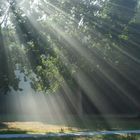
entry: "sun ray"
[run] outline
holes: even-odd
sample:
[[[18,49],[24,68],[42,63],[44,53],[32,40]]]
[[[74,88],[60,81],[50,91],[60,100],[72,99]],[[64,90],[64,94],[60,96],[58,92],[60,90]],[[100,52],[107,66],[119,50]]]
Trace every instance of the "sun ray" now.
[[[63,8],[65,2],[57,1],[55,2],[47,0],[24,0],[22,1],[16,0],[17,4],[13,8],[10,4],[10,10],[6,10],[5,14],[8,21],[7,24],[2,26],[4,38],[4,48],[6,51],[6,56],[8,58],[8,72],[10,76],[18,81],[18,87],[14,89],[11,85],[11,94],[8,94],[8,100],[11,109],[16,115],[18,121],[21,118],[16,114],[22,114],[23,121],[36,120],[43,122],[47,122],[51,124],[58,124],[72,125],[76,122],[80,122],[85,128],[88,121],[92,121],[89,116],[95,115],[102,117],[105,121],[108,129],[112,128],[113,124],[107,115],[112,115],[118,116],[123,114],[127,116],[136,115],[139,109],[140,104],[138,99],[140,90],[138,73],[140,68],[139,63],[140,63],[139,56],[135,55],[139,48],[139,42],[135,41],[127,31],[130,28],[134,31],[135,27],[128,27],[132,24],[132,19],[124,23],[125,20],[132,17],[119,18],[117,22],[113,23],[114,22],[109,13],[111,8],[103,9],[109,5],[117,9],[124,9],[128,12],[134,12],[134,9],[130,9],[129,7],[110,2],[104,0],[100,1],[93,1],[88,3],[84,1],[77,1],[78,6],[82,8],[76,11],[75,10],[77,5]],[[92,11],[92,6],[94,6],[99,10]],[[86,114],[89,118],[89,120],[84,121]],[[68,4],[74,4],[74,1],[73,1]],[[135,31],[137,35],[140,31]],[[14,71],[13,75],[9,72]],[[118,117],[113,120],[117,121]],[[118,29],[116,25],[120,25]],[[127,108],[130,110],[123,110]]]

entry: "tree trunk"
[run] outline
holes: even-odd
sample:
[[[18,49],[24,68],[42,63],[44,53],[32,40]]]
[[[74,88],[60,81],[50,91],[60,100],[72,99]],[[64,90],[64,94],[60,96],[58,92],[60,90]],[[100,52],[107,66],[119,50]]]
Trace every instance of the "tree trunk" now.
[[[77,106],[76,104],[77,108],[76,106],[77,113],[81,118],[83,116],[83,112],[82,99],[82,92],[80,86],[77,90],[77,94],[76,92],[77,96],[77,101],[76,102]]]

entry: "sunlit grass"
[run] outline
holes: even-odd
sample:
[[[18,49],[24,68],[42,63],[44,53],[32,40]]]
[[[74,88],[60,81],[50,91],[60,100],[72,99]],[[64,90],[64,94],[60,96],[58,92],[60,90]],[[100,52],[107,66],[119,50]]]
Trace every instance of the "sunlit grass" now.
[[[56,132],[63,132],[78,131],[80,130],[80,128],[72,127],[67,126],[62,124],[62,125],[49,124],[46,122],[47,123],[35,122],[3,122],[3,125],[7,126],[0,129],[0,133],[9,133],[7,132],[12,133],[41,133]]]
[[[75,123],[74,121],[70,122],[64,122],[56,121],[58,119],[56,119],[55,118],[55,122],[44,121],[40,122],[36,121],[24,122],[19,121],[5,122],[1,122],[0,127],[0,134],[17,133],[24,133],[22,134],[31,133],[40,133],[59,132],[69,132],[86,131],[99,131],[118,130],[139,130],[140,128],[140,124],[139,119],[128,119],[124,120],[118,119],[113,119],[113,117],[109,117],[111,118],[106,120],[104,119],[103,121],[103,118],[96,116],[98,117],[92,116],[86,116],[81,120],[82,119],[77,117],[79,116],[75,116]],[[110,120],[109,122],[108,124],[108,120]]]

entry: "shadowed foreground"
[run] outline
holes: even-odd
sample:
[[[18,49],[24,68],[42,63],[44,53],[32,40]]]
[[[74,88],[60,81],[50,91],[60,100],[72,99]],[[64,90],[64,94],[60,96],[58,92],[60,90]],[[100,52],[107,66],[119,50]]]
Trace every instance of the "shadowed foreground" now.
[[[139,132],[140,134],[140,130],[128,130],[124,131],[115,131],[93,132],[80,132],[64,133],[56,133],[40,134],[8,134],[0,135],[0,138],[5,139],[9,139],[13,140],[16,139],[14,140],[23,139],[30,140],[34,139],[45,140],[45,139],[50,140],[66,140],[64,139],[71,140],[118,140],[116,139],[123,140],[138,140],[140,137]]]

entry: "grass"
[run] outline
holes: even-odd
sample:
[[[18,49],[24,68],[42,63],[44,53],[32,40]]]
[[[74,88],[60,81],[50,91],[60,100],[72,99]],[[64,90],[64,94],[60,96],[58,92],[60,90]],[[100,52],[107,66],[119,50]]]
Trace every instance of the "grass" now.
[[[2,122],[2,124],[0,124],[1,128],[0,129],[0,134],[4,134],[8,133],[6,134],[11,133],[9,134],[16,133],[23,133],[21,134],[28,133],[41,133],[56,132],[66,132],[77,131],[81,130],[80,128],[65,126],[67,125],[53,125],[45,123],[39,122]]]
[[[109,119],[109,121],[104,120],[95,118],[84,118],[82,121],[77,119],[76,121],[72,122],[67,122],[67,124],[62,122],[24,122],[3,122],[0,123],[0,132],[1,134],[8,133],[39,133],[56,132],[62,132],[81,131],[95,131],[114,130],[129,130],[140,129],[140,120],[138,119],[131,119],[119,120]]]
[[[103,120],[105,119],[101,119],[93,117],[87,117],[89,116],[82,118],[82,120],[78,118],[74,119],[76,120],[71,122],[68,121],[67,124],[59,121],[57,122],[46,122],[48,121],[40,122],[35,122],[37,121],[31,122],[24,122],[18,121],[6,122],[2,121],[0,124],[0,134],[12,134],[16,133],[20,134],[35,133],[39,133],[58,132],[85,131],[95,131],[114,130],[127,130],[140,129],[140,120],[138,119],[125,119],[125,120],[110,118]],[[45,139],[50,140],[140,140],[140,135],[138,134],[130,134],[126,135],[97,135],[93,137],[49,137],[41,138],[43,137],[36,138],[38,137],[30,138],[22,138],[6,139],[9,140],[47,140]]]

